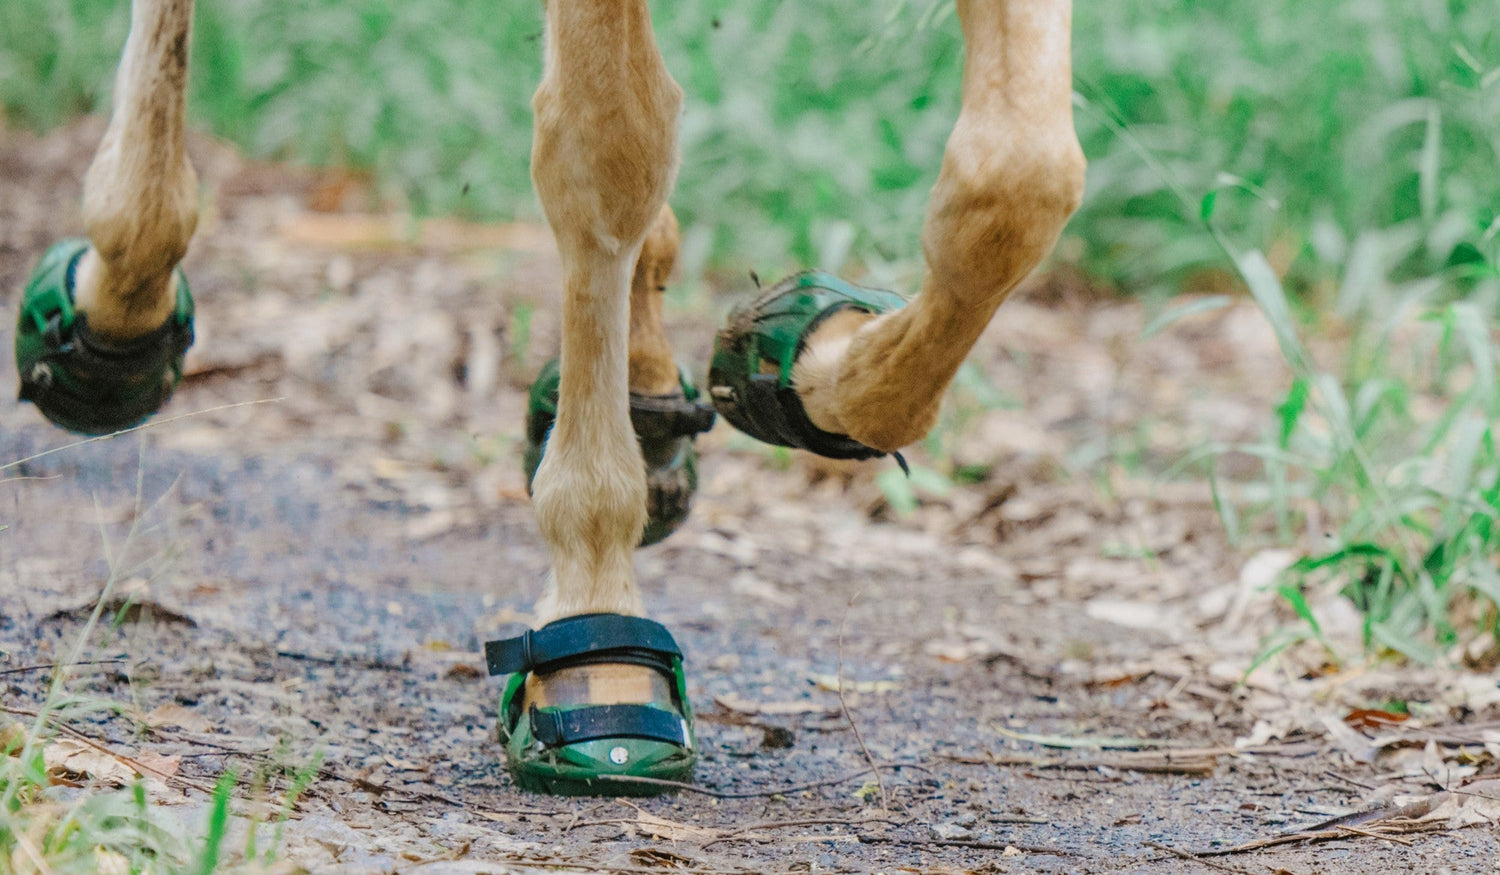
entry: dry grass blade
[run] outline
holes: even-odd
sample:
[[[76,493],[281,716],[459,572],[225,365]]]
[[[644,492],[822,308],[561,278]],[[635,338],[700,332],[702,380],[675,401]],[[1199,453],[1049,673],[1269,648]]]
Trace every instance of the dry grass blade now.
[[[1205,867],[1221,871],[1236,873],[1240,875],[1253,875],[1247,870],[1217,862],[1205,858],[1201,855],[1181,850],[1152,841],[1142,843],[1147,847],[1161,851],[1177,858],[1197,863]]]
[[[869,750],[857,725],[852,716],[846,698],[843,672],[844,664],[844,634],[849,614],[860,594],[857,590],[850,599],[840,623],[837,647],[837,691],[841,708],[862,753],[869,765],[874,777],[881,800],[881,810],[889,810],[889,798],[877,764]]]

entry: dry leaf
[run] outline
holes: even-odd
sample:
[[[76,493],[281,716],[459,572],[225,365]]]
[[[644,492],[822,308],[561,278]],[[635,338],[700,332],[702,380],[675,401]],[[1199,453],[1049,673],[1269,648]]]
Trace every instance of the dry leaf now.
[[[19,754],[19,750],[25,739],[25,732],[20,723],[0,715],[0,752],[9,751],[13,755]]]
[[[1370,763],[1374,761],[1378,750],[1370,739],[1330,715],[1323,715],[1320,720],[1334,742],[1357,762]]]
[[[1418,820],[1425,822],[1445,822],[1453,828],[1482,824],[1492,824],[1500,822],[1500,779],[1488,779],[1474,782],[1457,789],[1438,794],[1439,804],[1430,812]]]
[[[64,779],[93,779],[121,785],[134,781],[135,771],[118,759],[73,739],[61,739],[46,746],[43,751],[44,764],[49,777]]]
[[[167,703],[154,709],[145,716],[144,721],[151,728],[176,727],[188,732],[205,733],[211,731],[212,726],[206,718],[191,709],[176,703]]]
[[[684,868],[701,866],[700,861],[659,848],[638,848],[630,852],[629,857],[632,861],[640,865],[664,868]]]
[[[694,826],[655,816],[644,812],[639,812],[635,826],[636,830],[643,836],[673,841],[686,840],[702,841],[717,838],[721,831],[710,828]]]
[[[139,769],[121,757],[103,751],[74,739],[64,738],[47,745],[42,752],[48,777],[60,783],[90,779],[121,786],[131,783],[139,776],[159,786],[177,773],[181,760],[180,756],[166,756],[152,752],[144,752],[133,758]]]
[[[1167,610],[1159,603],[1103,598],[1094,598],[1085,605],[1085,614],[1091,618],[1133,629],[1149,629],[1172,628],[1180,625],[1180,619],[1174,612]]]
[[[843,689],[848,692],[864,694],[880,694],[893,692],[899,689],[899,681],[892,680],[856,681],[845,678],[841,681]],[[840,679],[837,675],[827,674],[811,674],[809,678],[818,689],[837,693],[840,689]]]
[[[147,771],[142,777],[162,779],[175,776],[180,768],[181,756],[177,755],[164,755],[149,751],[144,751],[132,758]]]
[[[1352,710],[1343,718],[1345,723],[1357,729],[1381,728],[1399,724],[1409,719],[1409,715],[1390,711],[1371,709],[1356,708]]]

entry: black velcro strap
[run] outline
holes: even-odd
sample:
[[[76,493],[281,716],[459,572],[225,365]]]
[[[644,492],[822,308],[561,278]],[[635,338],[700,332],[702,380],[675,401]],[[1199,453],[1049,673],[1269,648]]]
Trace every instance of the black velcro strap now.
[[[681,394],[663,395],[645,395],[632,392],[629,399],[632,424],[638,437],[642,440],[688,437],[710,430],[714,425],[716,417],[714,406],[705,402],[688,398]]]
[[[691,748],[691,737],[681,716],[659,708],[641,704],[615,704],[579,708],[566,711],[541,711],[533,706],[530,711],[531,724],[533,736],[548,747],[552,747],[605,738],[635,738],[666,742]]]
[[[518,637],[484,644],[489,675],[523,672],[544,672],[571,666],[601,663],[644,665],[671,672],[673,658],[681,658],[681,652],[669,631],[659,623],[643,618],[601,613],[575,616],[556,621],[536,630],[529,630]]]

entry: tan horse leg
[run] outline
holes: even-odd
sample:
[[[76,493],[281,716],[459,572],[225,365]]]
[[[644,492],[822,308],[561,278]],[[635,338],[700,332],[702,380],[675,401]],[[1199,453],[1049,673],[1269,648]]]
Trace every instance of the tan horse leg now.
[[[947,145],[939,179],[933,191],[923,236],[927,268],[920,295],[904,309],[877,318],[851,312],[829,320],[813,333],[793,372],[794,382],[811,421],[824,431],[847,435],[872,447],[890,452],[922,438],[935,423],[943,391],[1003,300],[1049,251],[1081,198],[1085,163],[1073,128],[1071,107],[1070,0],[956,0],[966,45],[961,112]]]
[[[193,12],[193,0],[133,0],[131,26],[116,79],[111,120],[84,182],[83,216],[91,247],[80,263],[74,292],[77,309],[87,313],[90,328],[102,338],[126,340],[158,330],[172,314],[176,298],[174,268],[184,256],[196,226],[198,214],[197,177],[185,153],[184,135],[188,48]]]
[[[631,287],[639,256],[670,192],[677,166],[676,129],[682,94],[659,58],[645,0],[554,2],[547,6],[546,69],[534,101],[536,125],[532,161],[534,183],[555,236],[563,264],[562,349],[558,415],[532,490],[539,524],[553,555],[555,571],[537,611],[540,622],[586,612],[640,613],[642,605],[633,574],[632,555],[644,525],[646,492],[642,460],[629,417]]]

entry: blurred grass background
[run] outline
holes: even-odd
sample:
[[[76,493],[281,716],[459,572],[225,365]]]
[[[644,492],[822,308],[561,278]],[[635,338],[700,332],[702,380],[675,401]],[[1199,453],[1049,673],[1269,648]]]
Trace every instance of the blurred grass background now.
[[[1260,444],[1237,448],[1264,461],[1260,479],[1219,503],[1232,542],[1253,519],[1272,542],[1297,545],[1305,556],[1281,591],[1307,625],[1290,639],[1322,636],[1304,591],[1334,588],[1361,609],[1367,644],[1429,661],[1480,633],[1480,651],[1500,664],[1500,452],[1496,314],[1500,304],[1500,37],[1494,0],[1350,0],[1205,4],[1182,0],[1118,0],[1075,6],[1076,124],[1090,164],[1086,198],[1053,261],[1101,288],[1145,297],[1161,325],[1230,300],[1199,297],[1172,307],[1165,300],[1181,292],[1251,293],[1278,335],[1292,381]],[[962,46],[951,0],[791,3],[776,0],[655,3],[658,44],[688,97],[681,133],[684,161],[673,203],[684,225],[683,286],[698,290],[703,272],[827,267],[910,291],[920,255],[918,230],[959,100]],[[541,71],[541,2],[403,3],[386,0],[200,0],[193,48],[192,121],[258,157],[367,171],[391,208],[485,219],[539,219],[529,181],[530,97]],[[128,22],[127,0],[0,0],[0,111],[11,126],[44,131],[82,113],[103,111]],[[1318,361],[1302,344],[1305,333],[1339,337],[1343,362]],[[1413,348],[1391,354],[1398,323],[1425,324]],[[1299,524],[1312,517],[1326,522],[1315,542],[1298,540]],[[1226,447],[1205,447],[1202,474],[1216,486],[1214,460]],[[940,485],[960,479],[955,469],[933,472]]]
[[[1075,60],[1079,133],[1091,162],[1088,197],[1058,253],[1098,281],[1136,293],[1175,293],[1225,266],[1212,240],[1200,232],[1200,200],[1215,190],[1214,221],[1235,236],[1263,244],[1295,294],[1331,290],[1362,233],[1398,228],[1402,237],[1396,276],[1445,274],[1463,292],[1495,257],[1495,219],[1500,213],[1499,36],[1493,4],[1445,0],[1205,5],[1182,0],[1121,0],[1076,6]],[[908,263],[919,255],[917,230],[958,104],[962,46],[951,0],[792,4],[774,0],[699,0],[655,9],[659,45],[689,97],[682,128],[683,168],[674,201],[690,234],[683,259],[690,277],[708,264],[775,271],[805,265]],[[203,0],[197,10],[192,77],[193,121],[260,157],[367,169],[392,205],[425,213],[534,218],[538,213],[529,185],[530,95],[540,74],[542,4]],[[43,131],[81,113],[107,110],[109,84],[129,22],[126,0],[7,0],[0,4],[0,106],[12,125]]]

